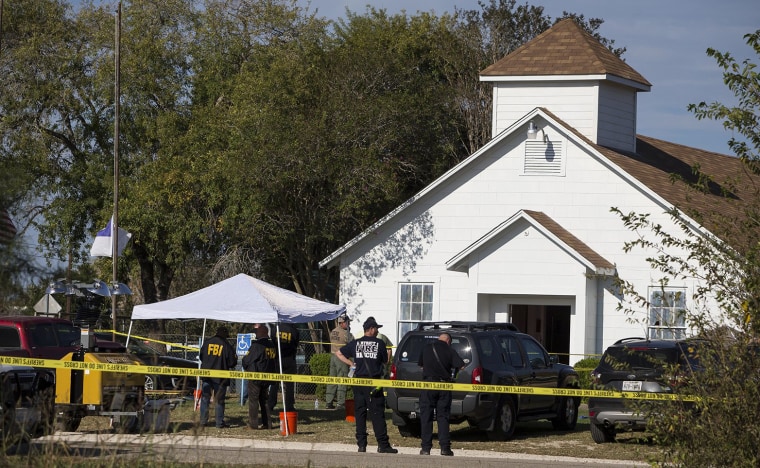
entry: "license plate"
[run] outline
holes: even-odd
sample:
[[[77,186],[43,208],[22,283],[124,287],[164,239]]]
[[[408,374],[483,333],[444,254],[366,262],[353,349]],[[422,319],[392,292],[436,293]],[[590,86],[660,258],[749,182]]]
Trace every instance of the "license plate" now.
[[[636,392],[641,391],[642,387],[642,382],[640,381],[623,381],[622,387],[622,391],[634,391]]]

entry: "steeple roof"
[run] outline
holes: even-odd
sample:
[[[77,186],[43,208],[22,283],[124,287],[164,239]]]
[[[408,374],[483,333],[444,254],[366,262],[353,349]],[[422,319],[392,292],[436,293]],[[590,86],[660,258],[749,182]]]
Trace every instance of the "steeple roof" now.
[[[582,29],[573,19],[569,18],[559,22],[532,40],[512,52],[480,73],[481,77],[518,76],[561,76],[610,75],[635,82],[648,88],[652,85],[639,73],[615,55],[595,38]]]

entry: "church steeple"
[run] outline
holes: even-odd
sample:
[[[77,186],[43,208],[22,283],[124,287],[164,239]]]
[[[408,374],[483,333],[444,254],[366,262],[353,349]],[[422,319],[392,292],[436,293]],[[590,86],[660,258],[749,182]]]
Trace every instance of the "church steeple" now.
[[[480,80],[494,82],[493,123],[494,136],[536,107],[544,107],[575,128],[595,143],[626,151],[635,151],[637,92],[650,90],[651,84],[641,75],[579,26],[573,19],[565,19],[481,72]]]

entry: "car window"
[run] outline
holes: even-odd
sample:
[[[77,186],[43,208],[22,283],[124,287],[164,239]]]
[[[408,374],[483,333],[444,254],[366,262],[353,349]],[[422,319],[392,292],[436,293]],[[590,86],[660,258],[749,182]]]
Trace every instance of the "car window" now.
[[[414,335],[409,336],[401,349],[397,359],[402,362],[410,362],[417,363],[419,359],[422,350],[426,344],[437,339],[438,335],[431,336]]]
[[[409,362],[418,363],[421,352],[425,345],[438,339],[438,334],[430,335],[420,335],[409,335],[399,352],[398,357],[399,362]],[[471,362],[472,356],[472,352],[470,343],[468,339],[463,337],[452,336],[451,348],[462,358],[465,363]]]
[[[540,344],[531,338],[527,337],[523,337],[521,340],[530,364],[533,368],[544,368],[549,366],[546,358],[546,354]]]
[[[472,351],[470,341],[465,337],[461,337],[453,336],[452,338],[451,347],[460,357],[466,364],[470,363],[472,359]]]
[[[80,328],[67,323],[55,323],[53,325],[60,346],[73,346],[81,341],[81,330]]]
[[[647,369],[659,369],[668,364],[672,364],[678,361],[678,353],[676,349],[672,348],[667,349],[639,347],[615,347],[607,350],[603,359],[603,363],[613,369],[620,370]]]
[[[20,336],[18,330],[14,327],[0,326],[0,346],[4,347],[13,348],[20,348],[21,346]]]
[[[479,336],[477,340],[480,350],[480,355],[481,365],[491,368],[499,368],[504,365],[504,361],[501,350],[489,336]]]
[[[506,357],[507,362],[514,368],[523,368],[525,365],[517,340],[514,336],[499,336],[497,339]]]
[[[28,335],[31,341],[31,345],[38,348],[43,347],[55,347],[59,345],[55,335],[55,332],[51,324],[30,324],[28,330]]]

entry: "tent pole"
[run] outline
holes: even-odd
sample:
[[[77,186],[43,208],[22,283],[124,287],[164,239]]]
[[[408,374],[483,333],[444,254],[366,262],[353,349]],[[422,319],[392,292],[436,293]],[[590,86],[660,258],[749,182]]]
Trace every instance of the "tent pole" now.
[[[196,410],[200,408],[199,407],[201,397],[202,389],[200,380],[200,376],[196,376],[196,384],[195,401],[194,406]],[[198,365],[199,370],[202,364],[200,355],[202,346],[205,339],[205,334],[207,319],[204,318],[203,323],[202,336],[199,344]]]
[[[281,377],[280,382],[282,397],[283,412],[285,413],[284,422],[286,433],[286,435],[290,435],[287,414],[287,410],[285,397],[285,393],[284,380],[282,379],[283,371],[282,364],[281,341],[281,337],[280,333],[279,322],[276,322],[276,337],[278,349],[278,354],[279,368]],[[292,412],[295,408],[291,408]]]
[[[133,320],[130,320],[130,325],[129,325],[127,337],[125,346],[128,348],[129,342],[131,335],[131,331],[133,323]]]

